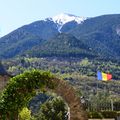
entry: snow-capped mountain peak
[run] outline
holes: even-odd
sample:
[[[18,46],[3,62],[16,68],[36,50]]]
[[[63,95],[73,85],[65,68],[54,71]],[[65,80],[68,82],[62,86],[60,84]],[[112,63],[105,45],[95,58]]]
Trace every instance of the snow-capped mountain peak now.
[[[75,21],[79,24],[85,20],[87,19],[85,17],[81,17],[69,14],[62,13],[56,16],[52,17],[52,20],[56,23],[60,25],[64,25],[66,23],[71,21]]]
[[[88,18],[84,17],[81,17],[70,14],[62,13],[53,17],[46,18],[44,21],[48,21],[49,20],[54,22],[57,26],[58,31],[61,32],[61,30],[64,25],[65,24],[69,22],[75,21],[77,24],[81,24],[83,22]]]

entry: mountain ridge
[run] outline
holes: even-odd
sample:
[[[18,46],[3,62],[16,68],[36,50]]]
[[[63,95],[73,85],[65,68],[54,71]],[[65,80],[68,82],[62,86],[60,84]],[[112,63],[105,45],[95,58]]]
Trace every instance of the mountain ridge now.
[[[23,26],[19,28],[5,36],[1,38],[0,39],[0,58],[9,58],[17,56],[15,55],[27,54],[27,50],[32,52],[33,48],[37,48],[36,47],[41,49],[41,46],[43,46],[42,49],[44,52],[46,49],[43,50],[44,46],[46,46],[46,44],[49,49],[52,49],[55,54],[56,50],[52,45],[52,44],[58,48],[60,43],[61,48],[61,52],[63,50],[61,46],[66,47],[64,53],[67,56],[69,56],[69,52],[67,51],[71,51],[73,46],[69,46],[69,42],[70,42],[74,43],[69,39],[73,39],[72,37],[68,37],[69,41],[68,44],[64,45],[65,40],[67,37],[60,40],[58,36],[60,36],[61,33],[63,36],[70,35],[74,36],[77,39],[74,39],[75,44],[78,43],[83,43],[85,48],[84,50],[87,52],[95,54],[93,55],[102,59],[119,59],[120,53],[120,14],[113,14],[111,15],[105,15],[99,16],[92,18],[86,18],[82,23],[78,24],[75,20],[66,22],[62,27],[63,28],[58,29],[58,23],[56,23],[50,18],[44,20],[36,21],[30,24],[26,25]],[[80,46],[73,49],[79,49],[77,52],[76,50],[71,54],[77,54],[78,51],[80,55]],[[51,40],[51,44],[49,46],[48,44]],[[59,41],[59,45],[57,42]],[[70,17],[72,16],[73,18],[72,14]]]

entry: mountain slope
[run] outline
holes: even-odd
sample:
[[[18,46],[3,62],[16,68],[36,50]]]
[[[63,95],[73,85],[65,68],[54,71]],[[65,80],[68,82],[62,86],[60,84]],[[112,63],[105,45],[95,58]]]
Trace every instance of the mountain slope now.
[[[79,57],[81,58],[87,56],[85,57],[89,57],[91,58],[96,56],[96,55],[92,53],[92,52],[89,48],[88,46],[87,46],[79,40],[74,37],[74,36],[67,34],[61,33],[63,34],[60,34],[53,38],[46,41],[42,44],[39,46],[35,47],[34,46],[32,50],[28,52],[29,55],[33,57],[33,56],[40,57],[56,57],[54,56],[59,57]]]
[[[61,15],[59,15],[56,17],[51,18],[47,18],[44,20],[37,21],[27,25],[23,26],[20,28],[19,28],[5,36],[1,38],[0,39],[0,58],[10,58],[23,53],[27,50],[29,50],[33,47],[37,45],[43,44],[42,43],[42,42],[55,36],[60,32],[63,32],[59,30],[61,29],[63,25],[64,27],[64,30],[62,31],[66,31],[66,32],[74,27],[75,27],[79,24],[74,21],[71,20],[73,20],[73,16],[70,16],[66,14],[62,14],[62,17],[66,17],[66,21],[64,21],[64,19],[58,17]],[[64,25],[68,23],[67,22],[71,22],[71,24],[69,24],[68,24],[66,28]],[[57,22],[59,21],[63,22],[62,24],[60,23]],[[70,25],[73,24],[75,24],[72,26]],[[74,15],[74,19],[75,21],[75,17]],[[77,18],[78,20],[78,17]],[[57,21],[54,21],[55,20]]]
[[[37,21],[22,27],[1,38],[0,39],[0,58],[9,58],[14,57],[17,55],[25,54],[27,50],[28,51],[32,53],[29,53],[34,56],[56,56],[79,57],[84,56],[82,57],[94,56],[98,57],[101,59],[110,59],[119,60],[120,58],[120,14],[106,15],[96,17],[92,18],[83,18],[71,15],[64,15],[63,14],[52,18],[48,18],[44,20]],[[76,37],[70,37],[70,34]],[[68,33],[66,34],[58,34],[60,33]],[[35,53],[35,55],[33,55],[33,50]],[[81,44],[85,44],[82,47]]]
[[[42,43],[43,39],[47,39],[48,37],[52,37],[52,36],[57,34],[58,33],[56,29],[54,28],[56,27],[54,23],[50,21],[45,22],[43,21],[38,21],[40,22],[35,22],[31,24],[23,26],[24,27],[19,28],[16,30],[5,36],[1,38],[0,39],[0,58],[10,58],[22,53],[23,52],[27,50],[32,48],[34,46],[41,44],[41,41]],[[53,29],[52,27],[53,24]]]
[[[29,33],[23,30],[19,29],[20,30],[15,31],[4,37],[0,39],[0,58],[10,58],[15,56],[25,51],[26,50],[27,50],[36,45],[40,44],[43,40],[41,39],[37,36]]]
[[[118,59],[119,59],[120,53],[120,31],[119,33],[120,27],[120,15],[118,14],[114,14],[116,15],[107,15],[99,16],[94,18],[88,19],[82,24],[78,25],[75,29],[72,29],[69,33],[73,35],[86,44],[94,51],[99,52],[97,53],[103,57]]]

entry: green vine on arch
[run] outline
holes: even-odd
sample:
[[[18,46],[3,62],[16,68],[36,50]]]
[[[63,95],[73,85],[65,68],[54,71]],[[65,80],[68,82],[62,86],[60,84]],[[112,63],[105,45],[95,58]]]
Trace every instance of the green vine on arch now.
[[[15,77],[11,78],[8,84],[4,90],[0,99],[0,119],[5,120],[12,120],[17,119],[19,111],[24,107],[25,107],[30,99],[34,96],[35,96],[36,92],[35,91],[36,89],[40,89],[41,91],[45,88],[48,88],[53,89],[54,87],[54,81],[53,77],[50,73],[50,72],[41,71],[37,70],[31,70],[33,71],[28,71],[22,74],[18,75]]]

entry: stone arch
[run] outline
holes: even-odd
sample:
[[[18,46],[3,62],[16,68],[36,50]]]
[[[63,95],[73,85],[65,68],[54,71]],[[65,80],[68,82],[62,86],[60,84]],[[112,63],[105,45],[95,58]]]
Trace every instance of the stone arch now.
[[[82,108],[81,104],[80,103],[80,99],[81,98],[77,97],[75,90],[66,82],[62,80],[56,78],[52,76],[49,72],[45,72],[36,70],[32,70],[34,71],[26,72],[11,79],[6,88],[3,92],[2,97],[0,103],[0,119],[4,119],[5,118],[7,120],[13,119],[11,120],[17,120],[18,115],[18,111],[23,108],[30,99],[32,97],[35,95],[35,89],[40,89],[41,91],[48,90],[52,90],[63,98],[67,103],[70,108],[70,120],[87,120],[87,117],[85,112]]]

